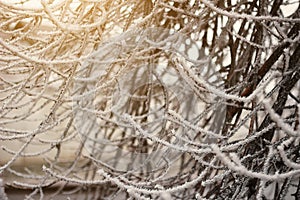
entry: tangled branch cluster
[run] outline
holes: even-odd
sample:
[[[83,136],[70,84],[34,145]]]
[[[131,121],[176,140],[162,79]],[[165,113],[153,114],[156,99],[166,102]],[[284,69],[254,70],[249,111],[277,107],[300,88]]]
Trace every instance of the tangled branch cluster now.
[[[46,199],[59,195],[76,196],[88,199],[273,199],[300,198],[300,162],[299,158],[300,114],[300,4],[292,1],[268,0],[240,1],[130,0],[100,1],[78,0],[6,1],[0,0],[0,143],[1,147],[0,174],[6,186],[30,190],[26,199]],[[0,185],[0,197],[5,195]],[[288,12],[286,6],[293,9]]]

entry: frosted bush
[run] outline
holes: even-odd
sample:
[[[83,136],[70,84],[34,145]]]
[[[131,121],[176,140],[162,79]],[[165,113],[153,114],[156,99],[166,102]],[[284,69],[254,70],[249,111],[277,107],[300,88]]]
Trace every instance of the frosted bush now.
[[[4,186],[28,190],[27,199],[46,199],[62,195],[67,198],[97,199],[300,199],[299,177],[300,173],[299,153],[300,89],[299,3],[290,1],[283,2],[277,1],[166,1],[162,0],[126,1],[58,1],[8,1],[0,0],[0,133],[1,156],[0,175],[5,185],[0,188],[0,194],[5,198]]]

